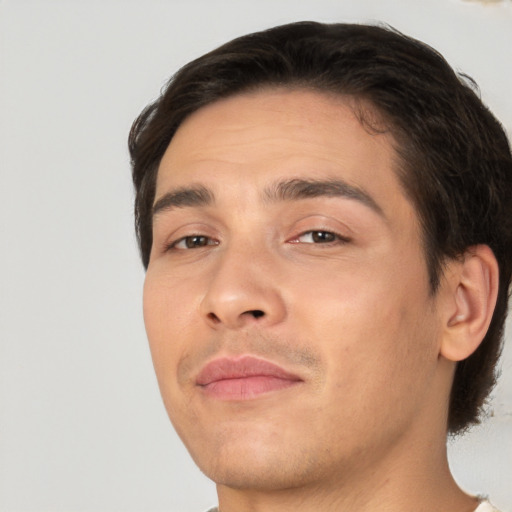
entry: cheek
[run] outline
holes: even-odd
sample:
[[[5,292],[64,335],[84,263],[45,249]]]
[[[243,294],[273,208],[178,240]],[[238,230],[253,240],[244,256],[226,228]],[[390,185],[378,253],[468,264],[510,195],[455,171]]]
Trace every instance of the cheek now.
[[[190,413],[187,406],[190,401],[187,397],[183,397],[183,392],[190,393],[189,389],[184,390],[180,386],[178,375],[178,368],[181,362],[188,357],[189,353],[193,346],[192,340],[197,337],[190,331],[197,322],[197,318],[192,318],[194,309],[193,304],[190,300],[191,296],[191,287],[178,280],[172,279],[164,273],[158,273],[150,270],[147,274],[144,285],[143,305],[145,326],[155,372],[160,390],[168,415],[177,430],[179,426],[175,424],[175,418],[187,417]]]
[[[170,285],[171,280],[162,273],[158,273],[149,269],[144,283],[143,306],[144,322],[155,369],[159,382],[166,377],[166,373],[173,374],[184,343],[187,331],[193,323],[191,319],[193,308],[185,295],[189,292],[186,286],[181,286],[175,281]]]
[[[382,296],[387,287],[382,283],[373,282],[363,286],[357,284],[358,280],[353,274],[334,285],[329,283],[323,290],[326,294],[309,292],[308,307],[304,306],[302,330],[316,344],[326,368],[325,387],[319,397],[319,402],[330,423],[344,427],[329,433],[333,444],[342,443],[345,436],[362,439],[362,447],[366,442],[366,437],[377,431],[385,435],[398,429],[410,419],[428,394],[434,375],[437,359],[435,349],[435,323],[416,302],[418,298],[407,294],[407,287]]]
[[[383,385],[388,378],[409,379],[426,362],[436,363],[435,342],[436,336],[435,323],[431,309],[426,272],[419,261],[399,262],[396,257],[386,265],[386,259],[323,274],[317,272],[313,278],[306,275],[295,284],[294,317],[301,323],[300,330],[315,340],[322,352],[326,363],[332,367],[332,374],[340,386],[366,378],[370,371],[378,385]]]

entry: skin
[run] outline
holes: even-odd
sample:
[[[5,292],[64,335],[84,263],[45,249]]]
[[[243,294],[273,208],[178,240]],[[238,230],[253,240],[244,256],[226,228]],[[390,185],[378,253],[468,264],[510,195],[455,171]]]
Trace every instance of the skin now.
[[[154,240],[144,290],[144,316],[158,382],[170,419],[201,470],[217,483],[221,512],[268,511],[473,511],[477,504],[453,482],[446,460],[446,417],[455,359],[472,348],[458,350],[460,336],[454,341],[453,326],[476,309],[461,287],[463,264],[449,266],[435,297],[430,293],[418,219],[395,174],[396,155],[390,133],[370,134],[354,116],[349,99],[304,90],[269,90],[228,98],[198,110],[181,125],[160,163],[155,200],[164,206],[154,215]],[[244,400],[223,400],[207,395],[195,380],[203,365],[221,356],[237,357],[246,355],[267,359],[301,378],[299,384]],[[295,179],[314,181],[341,180],[363,194],[357,197],[334,195],[305,198],[268,198],[268,191],[277,182]],[[209,204],[165,205],[165,194],[200,185],[215,199]]]

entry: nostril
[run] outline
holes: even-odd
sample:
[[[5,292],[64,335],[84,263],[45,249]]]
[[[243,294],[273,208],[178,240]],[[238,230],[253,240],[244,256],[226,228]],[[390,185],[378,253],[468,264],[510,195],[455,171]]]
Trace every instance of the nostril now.
[[[215,313],[212,312],[207,315],[210,320],[214,323],[219,323],[220,321],[220,320]]]
[[[208,321],[212,324],[217,325],[224,323],[228,323],[229,324],[232,320],[229,315],[225,317],[221,316],[217,316],[213,311],[207,314]],[[237,317],[240,320],[251,317],[257,319],[264,317],[266,315],[264,311],[260,310],[247,310]]]

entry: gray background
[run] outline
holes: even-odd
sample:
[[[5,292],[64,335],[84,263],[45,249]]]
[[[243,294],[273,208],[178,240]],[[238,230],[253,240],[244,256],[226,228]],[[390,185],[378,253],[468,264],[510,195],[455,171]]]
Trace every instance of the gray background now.
[[[456,68],[471,74],[481,86],[483,97],[512,134],[512,1],[484,2],[457,0],[292,0],[254,1],[216,0],[134,1],[126,0],[0,0],[0,232],[2,240],[0,286],[0,511],[202,511],[215,503],[214,486],[196,469],[170,427],[159,396],[146,343],[141,314],[142,271],[132,229],[132,195],[126,139],[131,122],[148,101],[156,97],[167,76],[189,60],[238,35],[285,22],[306,19],[325,21],[385,22],[438,48]],[[503,361],[503,379],[494,394],[488,423],[450,446],[452,466],[459,483],[470,492],[486,492],[505,511],[512,511],[512,353],[510,330]]]

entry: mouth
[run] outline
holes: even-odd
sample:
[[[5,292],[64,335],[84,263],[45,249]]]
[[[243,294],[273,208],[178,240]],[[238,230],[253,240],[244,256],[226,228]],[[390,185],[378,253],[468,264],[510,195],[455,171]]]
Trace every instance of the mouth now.
[[[251,356],[245,356],[237,358],[223,357],[210,362],[201,370],[196,379],[196,383],[206,395],[219,400],[232,401],[250,400],[269,393],[289,388],[303,382],[300,377],[271,362]]]

